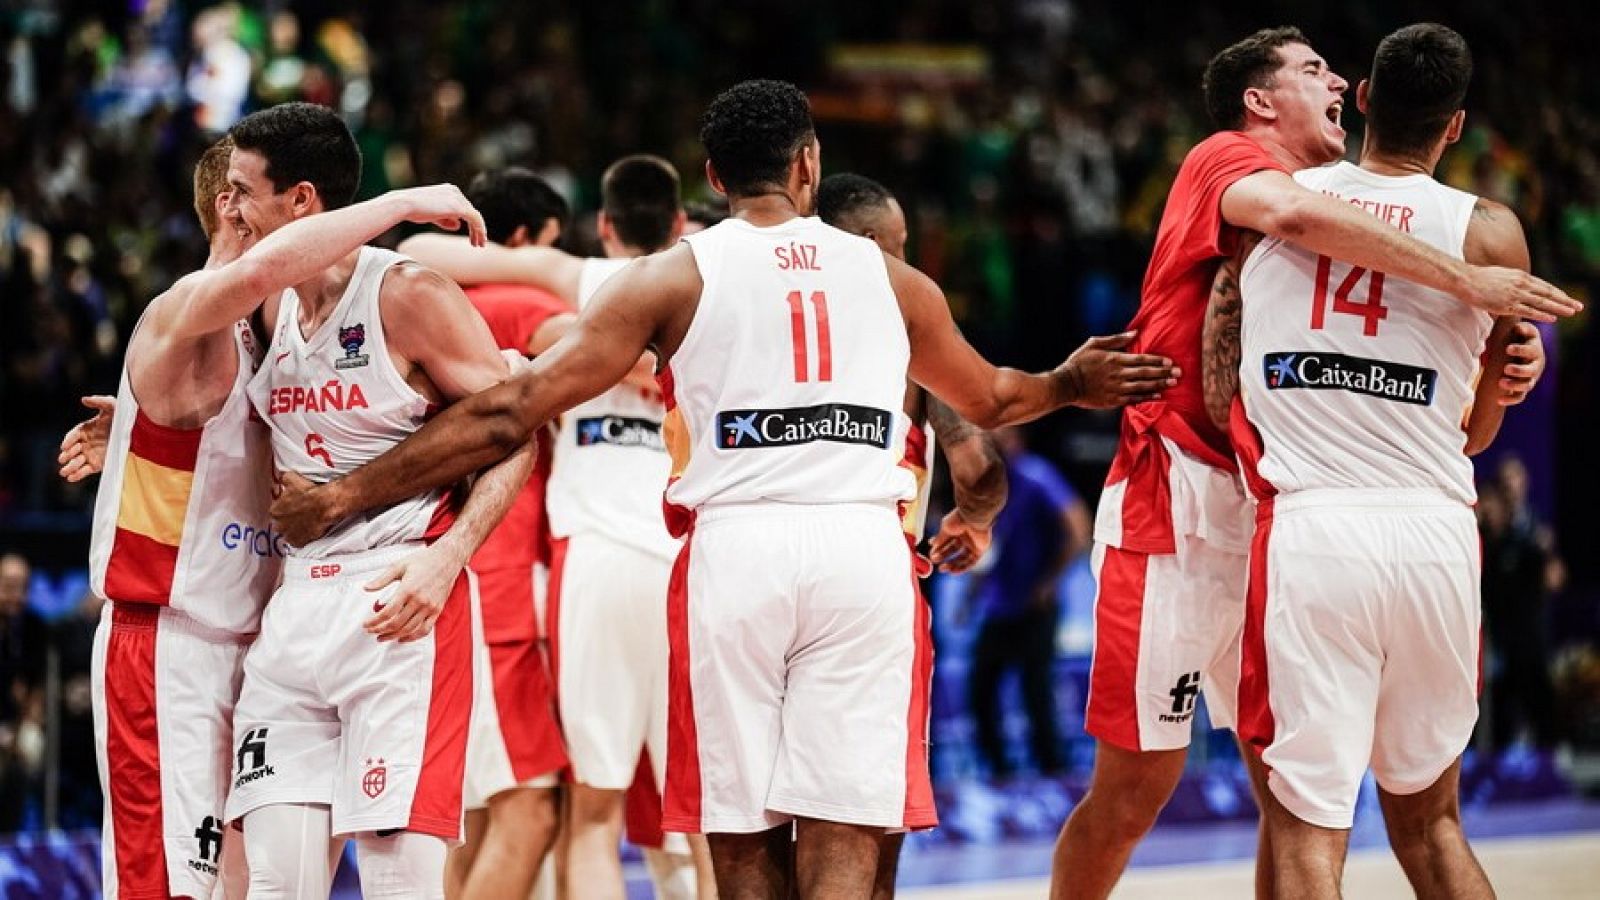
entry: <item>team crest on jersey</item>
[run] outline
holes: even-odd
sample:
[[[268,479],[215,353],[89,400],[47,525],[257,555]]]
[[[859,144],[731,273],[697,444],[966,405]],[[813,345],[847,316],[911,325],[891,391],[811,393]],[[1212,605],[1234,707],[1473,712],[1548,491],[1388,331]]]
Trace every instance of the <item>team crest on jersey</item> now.
[[[1263,376],[1268,390],[1308,389],[1315,390],[1340,390],[1395,402],[1417,405],[1431,405],[1437,381],[1437,370],[1391,362],[1320,351],[1267,352],[1263,357]]]
[[[338,331],[338,340],[345,353],[344,357],[335,361],[335,367],[339,369],[346,369],[368,365],[369,356],[360,352],[365,342],[366,337],[364,323],[358,323],[352,326],[340,327]]]
[[[376,763],[369,757],[366,761],[368,768],[362,778],[362,790],[365,795],[373,799],[377,798],[386,788],[386,767],[383,758],[376,759]]]

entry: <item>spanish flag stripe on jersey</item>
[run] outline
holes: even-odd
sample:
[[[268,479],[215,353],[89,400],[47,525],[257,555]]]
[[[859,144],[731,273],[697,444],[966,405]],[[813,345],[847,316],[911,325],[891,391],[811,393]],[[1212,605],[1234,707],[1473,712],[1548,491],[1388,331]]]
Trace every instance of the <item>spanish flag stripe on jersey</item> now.
[[[105,585],[109,600],[168,603],[178,554],[178,546],[186,519],[203,429],[179,429],[158,425],[139,410],[132,427],[119,500],[115,538],[107,568]]]

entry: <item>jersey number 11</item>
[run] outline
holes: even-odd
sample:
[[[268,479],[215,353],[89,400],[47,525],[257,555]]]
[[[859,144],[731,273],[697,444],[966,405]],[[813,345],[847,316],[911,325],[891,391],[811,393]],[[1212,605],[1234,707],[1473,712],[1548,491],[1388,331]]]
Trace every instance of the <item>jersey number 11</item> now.
[[[807,342],[807,319],[802,292],[797,290],[788,292],[787,301],[789,306],[793,345],[794,377],[797,383],[811,381]],[[832,382],[831,338],[826,294],[822,291],[812,291],[809,296],[810,304],[814,310],[816,322],[817,369],[816,380],[820,382]]]

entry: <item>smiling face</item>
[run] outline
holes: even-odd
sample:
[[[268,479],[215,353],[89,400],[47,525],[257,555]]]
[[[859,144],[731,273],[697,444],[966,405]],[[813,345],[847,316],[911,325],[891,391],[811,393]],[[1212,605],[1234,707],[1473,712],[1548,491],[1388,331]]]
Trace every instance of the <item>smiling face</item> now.
[[[1276,49],[1282,64],[1273,73],[1270,88],[1249,88],[1246,94],[1246,106],[1252,113],[1267,120],[1288,150],[1308,165],[1322,165],[1344,156],[1346,132],[1342,127],[1343,95],[1349,83],[1337,74],[1305,43],[1288,43]]]
[[[305,183],[299,183],[279,193],[267,173],[267,160],[261,154],[235,147],[232,152],[227,173],[228,185],[231,195],[224,211],[226,224],[234,228],[247,249],[262,238],[307,212]]]

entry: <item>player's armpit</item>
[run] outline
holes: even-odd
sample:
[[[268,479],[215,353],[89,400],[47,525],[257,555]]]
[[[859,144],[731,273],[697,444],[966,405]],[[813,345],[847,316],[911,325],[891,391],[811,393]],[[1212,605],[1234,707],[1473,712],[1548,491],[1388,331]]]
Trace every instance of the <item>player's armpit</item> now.
[[[1242,351],[1242,297],[1240,279],[1243,261],[1260,240],[1260,233],[1250,232],[1241,240],[1239,250],[1220,267],[1214,279],[1202,332],[1202,382],[1204,399],[1208,416],[1219,429],[1227,430],[1231,405],[1239,389],[1239,373]]]

